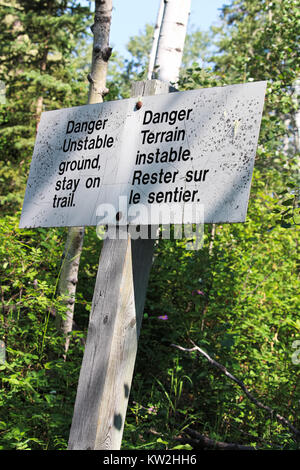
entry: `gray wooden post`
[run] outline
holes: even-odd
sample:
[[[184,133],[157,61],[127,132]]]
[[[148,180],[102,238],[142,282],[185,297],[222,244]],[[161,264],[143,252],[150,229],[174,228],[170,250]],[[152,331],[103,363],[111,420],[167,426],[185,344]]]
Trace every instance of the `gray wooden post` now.
[[[100,258],[89,323],[86,345],[80,374],[68,448],[72,450],[120,450],[124,424],[135,362],[148,280],[152,262],[154,240],[132,240],[128,234],[127,239],[117,240],[104,239]],[[133,83],[132,97],[137,97],[172,92],[169,83],[155,80]]]

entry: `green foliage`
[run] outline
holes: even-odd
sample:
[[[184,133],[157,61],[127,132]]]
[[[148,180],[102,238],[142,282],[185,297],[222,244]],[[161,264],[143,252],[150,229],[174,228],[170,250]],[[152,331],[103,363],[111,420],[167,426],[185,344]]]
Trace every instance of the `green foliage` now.
[[[56,330],[54,320],[56,314],[64,314],[63,304],[55,295],[56,284],[65,236],[65,230],[18,230],[19,213],[17,216],[6,216],[0,221],[1,293],[0,336],[6,347],[6,362],[0,365],[0,449],[52,449],[65,447],[72,414],[79,369],[79,363],[82,352],[79,331],[74,337],[75,350],[70,350],[69,361],[65,362],[62,357],[63,339]]]
[[[125,59],[114,50],[108,64],[107,86],[109,90],[109,92],[105,99],[110,100],[117,98],[129,98],[130,96],[131,84],[133,81],[146,79],[150,52],[151,48],[154,29],[153,26],[146,24],[144,30],[139,35],[131,37],[127,45],[127,49],[131,57]]]
[[[5,83],[5,101],[0,107],[0,148],[1,152],[0,175],[2,217],[0,221],[0,243],[1,297],[0,338],[6,348],[6,362],[0,365],[0,403],[0,445],[2,449],[48,449],[65,448],[71,420],[82,352],[83,332],[74,332],[68,360],[64,362],[62,354],[64,339],[55,326],[55,315],[64,315],[64,307],[56,292],[66,230],[18,230],[18,225],[39,114],[43,110],[84,104],[87,93],[87,81],[79,67],[77,43],[85,37],[89,18],[89,10],[74,2],[62,2],[54,0],[49,2],[21,0],[1,3],[0,21],[1,27],[0,79]]]
[[[295,83],[299,76],[299,50],[298,37],[299,11],[297,2],[293,0],[284,0],[266,1],[234,0],[231,5],[223,8],[223,20],[219,28],[215,28],[218,38],[219,54],[213,58],[216,64],[215,70],[223,79],[227,83],[237,83],[242,81],[267,80],[268,84],[263,123],[260,138],[260,146],[256,165],[267,170],[271,167],[279,171],[295,169],[297,162],[294,158],[296,150],[296,133],[295,112],[298,106],[295,96]]]
[[[206,227],[203,249],[196,252],[186,251],[182,241],[161,241],[157,247],[150,283],[139,347],[135,379],[132,392],[133,400],[137,403],[134,414],[127,417],[129,424],[126,445],[142,445],[141,440],[147,442],[152,429],[159,430],[165,437],[169,446],[175,445],[174,438],[187,426],[209,433],[210,437],[231,442],[252,443],[263,448],[294,447],[293,439],[282,425],[251,403],[237,386],[209,366],[206,360],[193,354],[172,351],[171,343],[190,348],[190,338],[243,381],[256,397],[282,415],[294,420],[296,426],[299,413],[299,366],[293,365],[291,359],[293,342],[300,334],[298,290],[299,286],[296,259],[297,242],[296,227],[289,231],[277,225],[270,231],[274,217],[269,208],[273,198],[266,196],[256,170],[253,192],[250,202],[247,222],[243,224],[217,226],[212,239],[212,226]],[[158,410],[149,423],[149,415],[145,417],[143,409],[151,405]],[[138,409],[142,424],[136,425],[137,435],[132,432],[133,418],[137,420]],[[165,315],[169,316],[165,321],[158,318]]]
[[[148,67],[153,37],[154,29],[152,25],[146,24],[144,30],[140,31],[138,35],[131,37],[127,45],[127,49],[130,56],[125,59],[116,52],[113,53],[108,65],[107,85],[110,91],[107,97],[108,101],[117,97],[122,98],[129,98],[130,94],[131,82],[139,80],[145,80],[147,76]],[[204,32],[196,28],[193,25],[189,27],[186,37],[182,61],[183,72],[186,68],[195,64],[203,66],[209,62],[211,55],[211,50],[210,50],[212,38],[210,32]]]
[[[192,449],[192,445],[176,440],[190,427],[216,440],[256,445],[260,448],[297,449],[299,445],[289,431],[272,416],[249,401],[239,387],[210,366],[204,357],[175,349],[174,344],[190,349],[192,340],[241,380],[255,397],[288,419],[299,429],[299,363],[292,358],[299,355],[295,348],[300,338],[299,301],[299,266],[297,262],[299,230],[296,122],[295,80],[299,75],[299,56],[296,42],[298,10],[293,0],[237,0],[223,8],[220,26],[214,30],[218,51],[213,59],[209,55],[212,48],[208,34],[191,29],[188,37],[179,87],[183,90],[257,80],[268,80],[268,86],[246,224],[205,225],[203,248],[196,251],[186,250],[186,240],[161,240],[156,244],[122,446],[126,449]],[[51,109],[82,104],[86,99],[87,58],[91,45],[85,46],[87,11],[76,2],[19,1],[3,3],[0,15],[1,30],[0,79],[5,81],[7,103],[0,106],[0,172],[2,217],[0,221],[0,256],[1,290],[0,339],[6,348],[6,361],[0,364],[0,449],[66,449],[101,245],[93,228],[87,229],[80,267],[75,312],[76,327],[73,332],[67,357],[63,357],[65,339],[55,326],[56,315],[65,316],[65,307],[56,294],[66,229],[18,230],[18,223],[34,140],[39,109]],[[130,81],[145,78],[153,28],[147,25],[141,35],[130,40],[128,46],[132,58],[126,61],[115,53],[110,62],[109,99],[128,97]]]
[[[211,31],[202,31],[198,29],[194,26],[190,26],[185,41],[184,50],[181,67],[183,71],[184,70],[189,67],[196,63],[202,67],[206,67],[210,60],[212,53],[211,49],[212,45],[212,39],[213,39]]]
[[[1,59],[0,64],[0,79],[5,85],[5,104],[0,107],[0,139],[1,161],[0,178],[6,178],[0,207],[8,213],[20,207],[20,191],[23,193],[33,148],[37,124],[41,111],[83,104],[86,98],[87,80],[78,67],[76,52],[77,42],[86,36],[89,14],[89,9],[74,2],[62,2],[55,0],[47,2],[37,0],[33,1],[20,0],[11,2],[1,1],[0,26]]]
[[[171,352],[171,343],[190,348],[190,338],[245,383],[255,397],[289,419],[299,428],[299,365],[292,363],[293,343],[300,336],[297,252],[299,236],[298,180],[297,161],[295,81],[299,76],[299,57],[296,38],[299,13],[295,1],[246,1],[241,0],[224,7],[220,27],[215,29],[219,53],[210,60],[212,67],[204,69],[196,61],[181,71],[180,89],[184,90],[258,80],[268,80],[268,85],[246,224],[206,226],[203,249],[197,252],[186,251],[182,241],[161,241],[157,246],[147,299],[146,310],[141,336],[132,399],[137,403],[134,414],[129,414],[124,446],[143,446],[147,449],[150,438],[153,448],[170,448],[176,444],[175,438],[187,425],[217,440],[250,444],[263,448],[298,448],[293,436],[275,418],[251,403],[237,386],[211,368],[205,359],[192,354]],[[177,383],[182,383],[179,406],[174,414],[176,392],[170,374],[175,356],[181,370],[177,374]],[[143,410],[150,404],[159,410],[150,422],[143,417]],[[160,430],[160,441],[152,435],[153,430]],[[187,376],[190,380],[180,382],[182,376]]]

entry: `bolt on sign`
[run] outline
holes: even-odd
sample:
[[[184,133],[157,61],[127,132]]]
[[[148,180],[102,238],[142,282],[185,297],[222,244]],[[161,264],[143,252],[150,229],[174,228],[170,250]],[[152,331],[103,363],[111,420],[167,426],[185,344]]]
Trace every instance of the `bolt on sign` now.
[[[95,226],[100,223],[121,224],[146,225],[158,223],[196,223],[241,222],[245,221],[266,87],[266,81],[180,92],[108,102],[45,112],[41,115],[19,227]]]

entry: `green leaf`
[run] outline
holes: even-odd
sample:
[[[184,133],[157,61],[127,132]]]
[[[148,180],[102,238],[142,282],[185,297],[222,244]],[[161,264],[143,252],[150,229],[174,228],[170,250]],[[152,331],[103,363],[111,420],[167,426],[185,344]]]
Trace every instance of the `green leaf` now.
[[[283,202],[282,203],[283,206],[293,206],[295,198],[290,198],[292,199],[289,199]]]
[[[178,445],[174,447],[171,448],[171,450],[191,450],[193,449],[191,445],[189,444],[185,444],[183,445]]]
[[[281,227],[286,228],[291,228],[292,226],[292,224],[282,221],[281,220],[280,225]]]

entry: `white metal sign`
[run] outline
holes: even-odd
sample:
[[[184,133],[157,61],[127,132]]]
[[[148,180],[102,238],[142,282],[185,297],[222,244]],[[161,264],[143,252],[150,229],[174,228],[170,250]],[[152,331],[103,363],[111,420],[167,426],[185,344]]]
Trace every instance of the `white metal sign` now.
[[[136,98],[45,112],[41,115],[19,227],[84,226],[115,222],[117,218],[121,224],[136,224],[210,222],[244,222],[246,215],[252,175],[266,87],[266,82],[254,82],[245,84],[187,91],[141,98],[142,106],[136,106]]]

